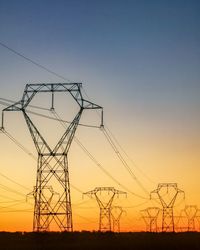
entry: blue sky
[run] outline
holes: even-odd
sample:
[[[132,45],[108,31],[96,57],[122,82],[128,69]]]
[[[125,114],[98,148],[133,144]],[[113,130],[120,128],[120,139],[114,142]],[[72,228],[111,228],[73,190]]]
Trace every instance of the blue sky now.
[[[4,1],[0,0],[0,29],[2,42],[46,66],[74,81],[83,81],[85,86],[90,85],[92,90],[97,92],[102,91],[109,92],[107,97],[112,100],[111,92],[116,94],[117,98],[126,100],[135,99],[142,94],[146,100],[149,92],[155,93],[156,98],[162,98],[165,93],[174,91],[188,93],[188,89],[194,93],[199,89],[199,42],[200,38],[199,25],[199,10],[200,6],[199,1],[87,1]],[[59,80],[24,61],[1,47],[1,70],[3,81],[6,72],[11,85],[23,86],[25,82],[38,80],[49,81]],[[12,79],[12,75],[19,75],[18,81]],[[28,75],[24,74],[24,66]]]

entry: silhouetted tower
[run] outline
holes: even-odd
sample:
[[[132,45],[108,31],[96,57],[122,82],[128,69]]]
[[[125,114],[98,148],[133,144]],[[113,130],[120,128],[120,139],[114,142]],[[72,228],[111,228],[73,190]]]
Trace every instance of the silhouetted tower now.
[[[173,232],[175,231],[174,222],[174,214],[173,210],[174,204],[179,193],[184,193],[185,192],[179,189],[178,188],[176,183],[159,183],[157,189],[151,192],[150,197],[152,197],[152,194],[156,194],[157,195],[159,199],[163,209],[162,214],[162,231],[165,232]]]
[[[68,163],[68,152],[84,109],[101,109],[103,108],[83,98],[81,90],[82,83],[49,83],[47,84],[27,84],[24,91],[22,98],[20,101],[4,109],[2,113],[2,129],[4,126],[4,111],[21,111],[23,114],[37,151],[38,155],[37,172],[36,185],[34,189],[35,204],[34,209],[33,231],[43,231],[47,230],[52,222],[58,227],[60,231],[73,231],[71,202]],[[68,94],[74,99],[74,101],[78,104],[79,110],[54,148],[51,148],[41,134],[28,115],[28,110],[27,109],[33,98],[39,93],[49,93],[51,96],[51,109],[54,110],[54,94],[60,92]],[[54,191],[59,193],[53,204],[51,204],[45,194],[47,187],[51,185]]]
[[[197,215],[198,209],[196,205],[186,205],[184,209],[184,213],[186,214],[188,222],[188,231],[194,231],[196,230],[195,225],[195,220]]]
[[[183,214],[184,210],[181,210],[180,214],[175,216],[174,217],[174,221],[175,231],[178,232],[182,232],[187,231],[187,227],[185,225],[185,221],[186,217],[184,212],[184,216]]]
[[[158,231],[157,222],[158,217],[160,210],[160,208],[156,207],[149,207],[143,210],[141,210],[142,217],[146,225],[146,231],[152,232],[156,232]]]
[[[127,193],[119,190],[117,190],[113,187],[97,187],[94,189],[83,194],[93,196],[95,197],[100,209],[99,224],[99,231],[111,231],[111,209],[113,201],[116,195],[118,196],[121,194],[125,194]],[[102,197],[101,196],[103,192],[104,196],[106,193],[106,196]]]
[[[121,209],[123,208],[119,206],[113,206],[111,209],[111,214],[113,225],[112,231],[116,232],[120,232],[120,221],[123,213],[125,213],[125,210]]]
[[[198,231],[200,231],[200,209],[198,209],[197,212],[196,217],[198,225]]]

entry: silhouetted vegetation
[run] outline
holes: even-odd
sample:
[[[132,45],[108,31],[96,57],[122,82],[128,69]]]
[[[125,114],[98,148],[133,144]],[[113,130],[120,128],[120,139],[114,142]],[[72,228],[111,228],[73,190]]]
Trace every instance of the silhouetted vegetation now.
[[[5,250],[9,250],[13,249],[18,250],[51,250],[56,249],[60,250],[71,249],[89,250],[100,249],[114,249],[118,250],[129,249],[141,250],[145,249],[152,250],[169,250],[200,250],[200,233],[190,232],[192,233],[122,233],[113,233],[85,232],[63,233],[54,232],[50,233],[24,233],[18,232],[14,233],[2,232],[0,234],[0,249]]]

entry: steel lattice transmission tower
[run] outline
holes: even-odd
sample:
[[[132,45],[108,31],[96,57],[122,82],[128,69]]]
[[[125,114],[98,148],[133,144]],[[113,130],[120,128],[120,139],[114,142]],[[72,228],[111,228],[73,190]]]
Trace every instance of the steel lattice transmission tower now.
[[[198,224],[198,231],[200,231],[200,209],[198,209],[197,212],[196,217]]]
[[[157,221],[160,210],[160,208],[156,207],[149,207],[143,210],[141,210],[142,217],[146,225],[146,231],[153,232],[157,232],[158,230]]]
[[[188,221],[188,225],[187,230],[190,231],[195,231],[195,220],[197,217],[197,215],[198,209],[196,205],[186,205],[184,209],[185,210],[183,210],[186,215]]]
[[[112,204],[114,199],[116,195],[118,196],[122,194],[126,194],[127,193],[123,191],[117,190],[113,187],[97,187],[94,189],[83,194],[93,196],[95,197],[100,209],[99,224],[99,231],[111,231],[112,227],[111,226],[111,214]],[[103,192],[104,195],[107,194],[106,197],[105,201],[101,196]]]
[[[23,114],[37,151],[38,155],[36,185],[34,188],[35,203],[34,208],[33,231],[45,231],[49,229],[49,225],[54,222],[60,231],[73,231],[71,202],[68,163],[68,153],[82,114],[85,109],[101,109],[103,108],[83,98],[81,90],[82,84],[80,83],[48,83],[46,84],[27,84],[24,91],[22,98],[20,101],[4,109],[2,113],[2,129],[4,126],[4,111],[21,111]],[[31,119],[28,115],[28,110],[27,109],[33,98],[39,93],[49,93],[52,97],[51,105],[52,104],[51,108],[54,109],[54,94],[60,92],[69,94],[75,101],[78,104],[79,110],[53,149],[51,148]],[[54,201],[53,204],[45,194],[46,190],[52,182],[52,178],[55,185],[53,188],[54,192],[60,191],[56,200],[53,196]],[[102,122],[103,124],[103,117]]]
[[[150,196],[151,198],[153,194],[156,194],[158,197],[162,206],[162,232],[173,232],[175,231],[174,222],[174,215],[173,208],[178,194],[183,193],[184,195],[184,191],[178,189],[177,183],[159,183],[157,189],[151,192]]]
[[[121,209],[123,208],[119,206],[113,206],[111,209],[111,214],[113,225],[113,231],[116,232],[120,232],[120,221],[123,213],[125,213],[125,210]]]

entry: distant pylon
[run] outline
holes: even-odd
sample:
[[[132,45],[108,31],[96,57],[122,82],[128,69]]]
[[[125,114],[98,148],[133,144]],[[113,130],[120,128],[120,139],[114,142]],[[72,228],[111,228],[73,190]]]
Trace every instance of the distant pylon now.
[[[175,216],[174,217],[174,221],[175,231],[178,232],[183,232],[187,231],[187,227],[185,225],[185,220],[186,218],[185,213],[183,216],[183,210],[181,210],[180,214]]]
[[[111,209],[111,214],[113,225],[112,231],[116,232],[120,232],[120,222],[122,214],[125,213],[125,210],[121,209],[123,208],[119,206],[113,206]]]
[[[196,217],[198,224],[198,231],[200,231],[200,209],[198,209],[197,212]]]
[[[97,187],[93,190],[89,191],[83,194],[86,195],[95,196],[95,197],[100,209],[99,224],[99,231],[111,231],[112,227],[111,226],[111,209],[113,201],[116,195],[125,194],[126,194],[126,192],[118,190],[117,190],[113,187]],[[102,193],[107,194],[106,197],[100,197]]]
[[[40,84],[27,84],[26,86],[21,100],[4,109],[2,113],[2,130],[4,130],[4,111],[21,111],[24,116],[27,125],[38,154],[36,183],[34,191],[35,202],[34,213],[33,231],[45,231],[48,229],[52,221],[57,228],[61,231],[73,231],[72,214],[71,199],[70,186],[68,164],[68,153],[84,110],[95,110],[99,109],[103,112],[103,108],[83,98],[82,91],[82,83],[42,83]],[[50,146],[39,131],[28,114],[29,110],[27,109],[35,96],[42,93],[43,94],[49,94],[51,98],[51,110],[55,112],[54,107],[54,95],[60,93],[64,94],[72,99],[76,105],[78,110],[72,121],[70,121],[68,126],[59,140],[53,147]],[[59,195],[51,206],[48,199],[44,194],[49,186],[52,186],[54,191],[58,191]],[[103,123],[103,114],[100,121]],[[49,129],[48,124],[46,124],[46,129]]]
[[[174,214],[173,209],[177,196],[180,193],[184,193],[185,192],[179,189],[178,190],[177,183],[159,183],[157,189],[151,192],[150,196],[151,198],[153,194],[156,194],[158,197],[162,206],[162,232],[173,232],[175,231],[174,218]]]
[[[142,217],[146,225],[146,231],[153,232],[157,232],[158,230],[157,224],[157,220],[160,210],[160,208],[156,207],[149,207],[143,210],[141,210]]]
[[[195,220],[197,215],[198,209],[196,205],[186,205],[183,211],[184,211],[187,217],[188,223],[188,228],[187,226],[188,231],[195,231],[196,229],[195,224]]]

